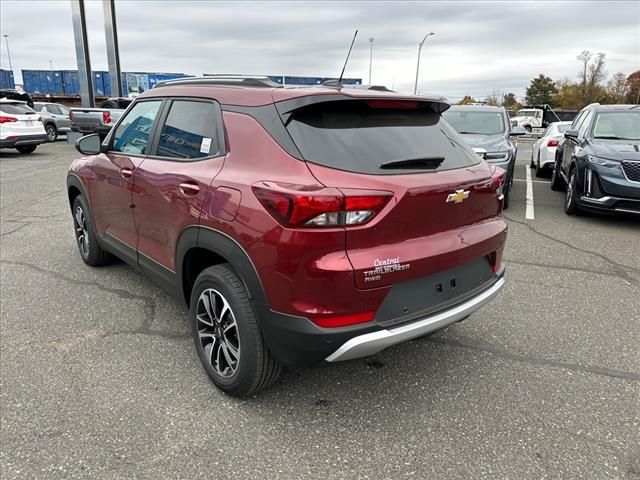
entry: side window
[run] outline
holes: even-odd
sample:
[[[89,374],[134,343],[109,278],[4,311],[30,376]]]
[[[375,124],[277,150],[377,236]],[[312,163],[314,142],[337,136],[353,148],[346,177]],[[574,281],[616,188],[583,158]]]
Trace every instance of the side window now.
[[[41,112],[43,109],[44,105],[35,103],[33,109],[37,112]]]
[[[58,115],[62,115],[62,111],[60,109],[57,105],[49,105],[48,104],[47,109],[50,113]]]
[[[130,154],[143,154],[147,153],[150,133],[156,117],[160,108],[161,101],[145,101],[137,103],[126,115],[115,131],[113,138],[113,146],[112,151]]]
[[[199,101],[175,100],[172,104],[162,129],[157,150],[157,156],[169,157],[180,159],[194,159],[212,156],[222,152],[222,143],[218,137],[219,128],[219,108],[216,103]]]
[[[591,110],[585,117],[584,121],[582,123],[579,128],[579,132],[578,137],[581,138],[585,138],[585,136],[591,123],[591,120],[593,116],[593,110]]]
[[[582,112],[578,114],[578,115],[573,121],[570,128],[572,130],[576,130],[578,129],[580,124],[586,113],[587,112]]]

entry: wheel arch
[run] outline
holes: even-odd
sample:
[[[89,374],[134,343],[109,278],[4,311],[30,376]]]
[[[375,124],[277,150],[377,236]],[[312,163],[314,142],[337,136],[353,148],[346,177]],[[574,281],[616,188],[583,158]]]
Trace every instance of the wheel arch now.
[[[220,231],[208,227],[192,225],[184,229],[177,243],[176,250],[176,270],[179,280],[179,289],[187,306],[190,306],[191,292],[196,279],[200,272],[208,267],[223,263],[229,264],[243,282],[251,301],[255,304],[264,305],[268,304],[265,292],[256,268],[253,262],[243,247],[230,236]]]
[[[77,176],[73,175],[67,175],[67,192],[69,203],[70,209],[74,208],[73,207],[73,203],[75,199],[78,195],[83,195],[86,200],[90,215],[91,213],[91,208],[89,198],[81,181]]]

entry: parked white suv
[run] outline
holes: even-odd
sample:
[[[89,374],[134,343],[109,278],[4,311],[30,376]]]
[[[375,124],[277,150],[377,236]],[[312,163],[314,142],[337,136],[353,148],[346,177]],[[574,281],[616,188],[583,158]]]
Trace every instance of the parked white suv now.
[[[15,148],[21,153],[27,154],[33,152],[39,144],[46,142],[48,138],[41,120],[40,116],[24,102],[2,99],[0,99],[0,148]]]

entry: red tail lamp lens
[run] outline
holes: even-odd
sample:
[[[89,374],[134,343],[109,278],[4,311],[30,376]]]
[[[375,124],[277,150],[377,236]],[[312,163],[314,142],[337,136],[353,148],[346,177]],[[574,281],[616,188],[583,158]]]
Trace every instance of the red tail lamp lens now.
[[[103,123],[105,124],[109,124],[111,121],[111,117],[110,112],[106,111],[104,112],[103,113]]]
[[[557,147],[559,144],[558,140],[556,139],[549,139],[547,143],[547,147]]]

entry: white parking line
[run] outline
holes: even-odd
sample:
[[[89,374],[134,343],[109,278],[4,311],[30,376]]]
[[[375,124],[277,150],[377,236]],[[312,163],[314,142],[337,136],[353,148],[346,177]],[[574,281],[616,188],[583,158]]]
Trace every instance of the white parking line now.
[[[533,220],[534,218],[534,209],[533,190],[533,186],[531,176],[531,169],[526,167],[526,207],[525,218]]]
[[[548,181],[538,180],[531,180],[532,183],[536,183],[547,184],[548,186],[549,182]],[[514,178],[513,181],[516,182],[526,182],[529,180],[525,179],[520,179]]]

